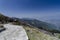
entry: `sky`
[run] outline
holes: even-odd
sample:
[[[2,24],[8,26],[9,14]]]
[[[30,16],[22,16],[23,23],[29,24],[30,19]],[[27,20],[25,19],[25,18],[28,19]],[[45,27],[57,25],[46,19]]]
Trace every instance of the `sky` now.
[[[36,18],[44,20],[47,19],[54,19],[52,18],[57,19],[59,19],[60,15],[60,0],[0,0],[0,13],[1,13],[8,16],[12,17],[25,18]]]

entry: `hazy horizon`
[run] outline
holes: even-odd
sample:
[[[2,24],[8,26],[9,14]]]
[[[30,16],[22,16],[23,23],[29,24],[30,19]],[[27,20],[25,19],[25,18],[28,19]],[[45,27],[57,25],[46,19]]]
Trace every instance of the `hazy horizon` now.
[[[5,15],[12,17],[25,18],[37,18],[42,20],[51,19],[59,19],[60,15],[60,0],[0,0],[0,12]]]

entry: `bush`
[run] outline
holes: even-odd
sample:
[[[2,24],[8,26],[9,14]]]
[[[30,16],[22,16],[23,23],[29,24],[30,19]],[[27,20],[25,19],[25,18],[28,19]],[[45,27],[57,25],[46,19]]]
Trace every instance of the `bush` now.
[[[0,24],[0,28],[3,28],[5,26],[1,25]]]

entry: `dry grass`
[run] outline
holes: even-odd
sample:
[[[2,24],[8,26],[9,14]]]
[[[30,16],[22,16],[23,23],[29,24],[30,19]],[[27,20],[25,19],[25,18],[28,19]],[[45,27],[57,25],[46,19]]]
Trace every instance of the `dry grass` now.
[[[37,28],[25,27],[24,27],[26,31],[29,38],[29,40],[60,40],[60,39],[57,38],[49,35],[45,34],[44,33],[39,31]]]

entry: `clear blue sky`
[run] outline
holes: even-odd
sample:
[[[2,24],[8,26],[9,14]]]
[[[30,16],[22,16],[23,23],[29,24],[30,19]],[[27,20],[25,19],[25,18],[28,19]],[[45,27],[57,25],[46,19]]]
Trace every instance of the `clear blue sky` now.
[[[0,0],[0,12],[5,15],[9,16],[20,17],[18,18],[24,17],[26,17],[29,18],[27,17],[32,18],[41,18],[39,19],[45,18],[43,19],[48,18],[59,18],[60,16],[60,0]]]

